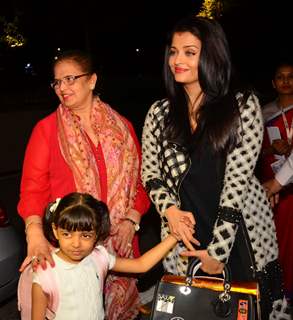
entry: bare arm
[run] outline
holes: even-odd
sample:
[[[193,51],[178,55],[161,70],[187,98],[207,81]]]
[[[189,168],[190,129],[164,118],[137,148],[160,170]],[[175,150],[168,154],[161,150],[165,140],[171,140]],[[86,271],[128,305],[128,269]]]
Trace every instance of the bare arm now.
[[[33,283],[32,286],[32,320],[45,320],[46,310],[48,304],[48,300],[40,285],[36,283]]]
[[[140,257],[136,259],[128,259],[116,257],[116,262],[112,270],[119,272],[132,273],[141,273],[145,272],[149,270],[165,256],[168,252],[177,242],[176,238],[170,235],[160,243],[148,251]]]

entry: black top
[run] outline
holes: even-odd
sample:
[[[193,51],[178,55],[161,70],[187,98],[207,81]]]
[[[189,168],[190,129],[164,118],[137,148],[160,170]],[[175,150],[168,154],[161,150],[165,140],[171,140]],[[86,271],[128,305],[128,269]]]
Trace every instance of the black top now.
[[[190,152],[191,165],[181,185],[179,192],[181,203],[181,209],[187,211],[191,211],[195,218],[196,223],[194,236],[202,245],[197,249],[206,249],[212,238],[213,227],[217,218],[220,198],[224,180],[226,156],[223,154],[214,152],[211,145],[204,139],[200,145],[192,148]],[[246,245],[242,233],[239,227],[236,237],[230,256],[228,263],[232,274],[232,280],[247,280],[251,279],[251,273],[249,267],[251,265]],[[247,271],[243,270],[243,265],[247,266]]]
[[[195,230],[195,237],[200,241],[201,245],[200,249],[206,249],[207,246],[212,239],[212,230],[217,217],[219,201],[222,188],[225,166],[225,157],[218,153],[214,153],[211,146],[204,142],[203,145],[195,147],[190,151],[191,165],[184,179],[179,190],[182,210],[191,211],[194,215],[196,221]]]

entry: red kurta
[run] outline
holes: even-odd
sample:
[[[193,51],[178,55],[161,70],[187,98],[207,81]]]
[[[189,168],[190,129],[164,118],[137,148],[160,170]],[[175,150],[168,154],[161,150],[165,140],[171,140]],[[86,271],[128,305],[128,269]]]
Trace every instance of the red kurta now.
[[[56,111],[47,117],[38,122],[33,131],[26,149],[21,184],[20,200],[18,204],[18,212],[24,219],[32,215],[36,215],[43,216],[44,210],[49,202],[53,201],[57,198],[76,191],[73,175],[70,168],[65,161],[60,150],[57,133],[57,124]],[[101,191],[101,200],[107,203],[107,180],[106,169],[101,144],[96,147],[91,141],[91,145],[96,159],[100,177]],[[144,190],[140,180],[137,186],[137,191],[133,209],[143,214],[148,210],[150,203],[148,196]],[[129,129],[138,150],[138,154],[141,154],[140,146],[134,130],[130,122],[123,118]],[[137,237],[134,238],[134,251],[135,255],[139,255]]]

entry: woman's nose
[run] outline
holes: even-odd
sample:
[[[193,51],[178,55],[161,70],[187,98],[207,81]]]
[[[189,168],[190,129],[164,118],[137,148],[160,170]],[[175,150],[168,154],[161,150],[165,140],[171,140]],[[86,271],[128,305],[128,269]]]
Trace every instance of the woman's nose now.
[[[65,89],[63,88],[67,88],[67,86],[64,80],[60,80],[59,90],[63,91]]]
[[[177,65],[182,64],[183,62],[183,57],[182,53],[179,52],[175,55],[174,60],[174,64]]]

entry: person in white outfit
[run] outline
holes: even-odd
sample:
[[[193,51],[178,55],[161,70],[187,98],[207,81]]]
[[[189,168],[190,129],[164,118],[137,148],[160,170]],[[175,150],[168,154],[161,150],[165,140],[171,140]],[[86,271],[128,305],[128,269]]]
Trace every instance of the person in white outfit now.
[[[162,242],[138,258],[134,259],[116,257],[108,252],[102,243],[109,235],[110,223],[108,209],[104,202],[97,200],[89,194],[75,192],[58,199],[47,208],[44,220],[44,231],[46,238],[57,248],[52,255],[55,264],[53,268],[47,261],[47,267],[44,271],[41,267],[36,268],[37,263],[32,263],[33,267],[27,266],[34,269],[32,279],[32,290],[31,316],[22,316],[22,320],[67,319],[76,320],[80,319],[95,320],[104,320],[103,297],[103,283],[108,270],[127,273],[135,273],[146,272],[162,259],[177,242],[176,238],[171,235]],[[24,308],[30,308],[23,301],[19,301],[20,311],[24,314]],[[21,290],[25,284],[22,278],[24,272],[20,278]],[[48,294],[48,286],[56,287]],[[19,298],[24,296],[20,293]]]

